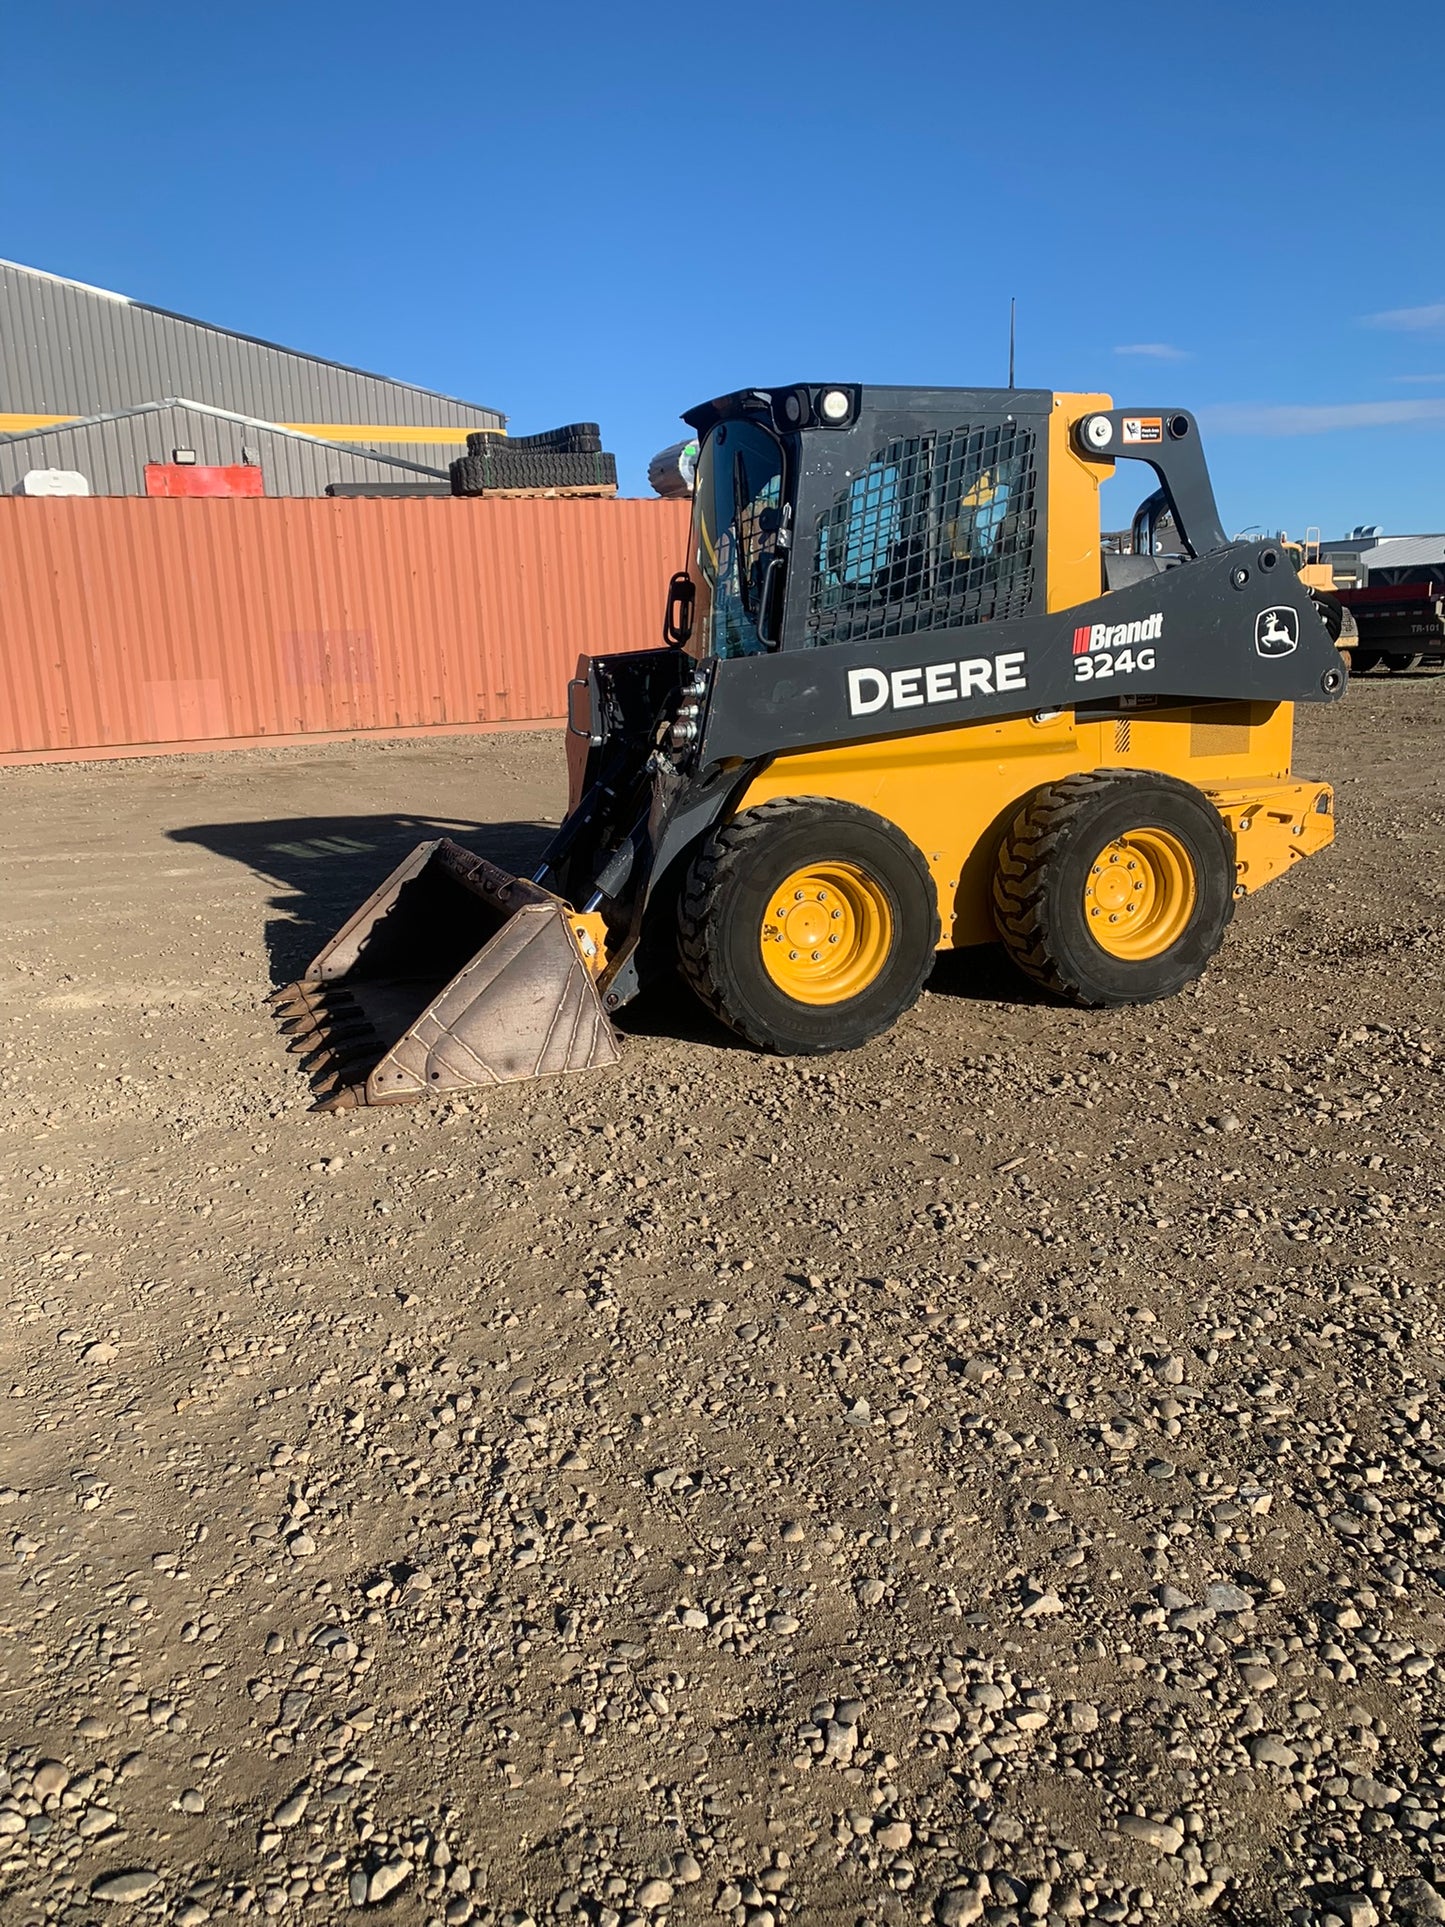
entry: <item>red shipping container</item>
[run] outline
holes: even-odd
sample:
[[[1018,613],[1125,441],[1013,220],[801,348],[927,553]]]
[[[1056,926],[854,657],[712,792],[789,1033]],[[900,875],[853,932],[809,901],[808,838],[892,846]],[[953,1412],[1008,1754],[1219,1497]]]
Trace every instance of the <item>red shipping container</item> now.
[[[685,560],[690,503],[676,500],[342,499],[269,498],[246,502],[0,496],[0,764],[336,738],[480,731],[561,720],[578,654],[659,647],[668,578]]]
[[[148,463],[145,467],[146,496],[155,498],[254,499],[265,496],[262,468],[251,464],[219,466]]]

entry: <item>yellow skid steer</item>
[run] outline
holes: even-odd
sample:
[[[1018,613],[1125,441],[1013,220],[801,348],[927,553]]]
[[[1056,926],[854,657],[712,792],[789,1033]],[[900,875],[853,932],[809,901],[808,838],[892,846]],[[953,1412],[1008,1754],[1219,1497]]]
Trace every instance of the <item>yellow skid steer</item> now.
[[[1198,977],[1222,942],[1236,902],[1332,840],[1331,790],[1292,772],[1293,704],[1341,697],[1348,677],[1329,622],[1283,543],[1224,536],[1192,414],[1043,391],[802,384],[726,395],[685,416],[698,444],[687,566],[669,584],[661,647],[586,659],[568,693],[569,812],[530,880],[510,875],[446,839],[420,845],[276,1002],[325,1108],[397,1102],[614,1062],[619,1044],[609,1019],[661,969],[677,966],[712,1011],[756,1047],[794,1054],[854,1048],[887,1029],[916,1001],[939,949],[1000,941],[1028,978],[1054,997],[1095,1008],[1167,997]],[[1133,555],[1101,555],[1098,487],[1121,459],[1143,461],[1157,484],[1135,519]],[[1168,517],[1179,552],[1161,556],[1154,530]]]

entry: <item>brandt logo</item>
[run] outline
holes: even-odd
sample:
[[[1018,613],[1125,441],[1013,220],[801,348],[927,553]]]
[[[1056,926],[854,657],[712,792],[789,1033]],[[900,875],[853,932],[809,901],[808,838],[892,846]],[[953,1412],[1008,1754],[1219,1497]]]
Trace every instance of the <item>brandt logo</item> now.
[[[1275,658],[1292,654],[1297,647],[1299,639],[1299,619],[1297,611],[1293,607],[1279,606],[1262,611],[1257,618],[1255,628],[1255,648],[1262,657]]]
[[[1124,624],[1112,625],[1101,623],[1076,627],[1073,633],[1072,653],[1077,656],[1100,651],[1134,647],[1141,643],[1149,643],[1162,639],[1163,613],[1157,612],[1147,617]]]

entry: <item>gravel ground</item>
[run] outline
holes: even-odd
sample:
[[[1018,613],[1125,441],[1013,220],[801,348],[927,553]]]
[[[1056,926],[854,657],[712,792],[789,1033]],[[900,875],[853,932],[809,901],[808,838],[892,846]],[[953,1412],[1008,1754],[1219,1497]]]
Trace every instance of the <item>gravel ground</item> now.
[[[994,956],[944,959],[929,994],[893,1035],[846,1059],[774,1062],[735,1048],[681,996],[637,1015],[618,1069],[429,1111],[314,1116],[260,1002],[416,837],[441,823],[509,864],[523,861],[563,803],[560,744],[542,735],[0,772],[5,1276],[0,1546],[0,1919],[11,1924],[385,1917],[415,1923],[1176,1922],[1445,1921],[1445,1438],[1441,1296],[1445,678],[1362,683],[1341,708],[1302,714],[1300,767],[1338,782],[1338,845],[1243,908],[1208,980],[1171,1005],[1094,1015],[1034,1003]]]

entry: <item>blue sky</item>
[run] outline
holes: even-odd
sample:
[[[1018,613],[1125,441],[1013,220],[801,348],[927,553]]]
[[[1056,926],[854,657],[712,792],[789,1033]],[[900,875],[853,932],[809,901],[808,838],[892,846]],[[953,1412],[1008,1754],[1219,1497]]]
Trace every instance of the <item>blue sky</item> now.
[[[1183,404],[1200,412],[1227,526],[1445,529],[1445,155],[1430,80],[1445,60],[1445,9],[1436,4],[1112,5],[859,4],[690,5],[306,4],[57,3],[8,17],[5,160],[0,165],[0,254],[506,410],[517,433],[581,417],[600,419],[629,492],[644,492],[647,457],[676,436],[679,409],[739,385],[812,378],[971,384],[1005,376],[1008,297],[1018,296],[1021,384],[1111,391],[1120,405]],[[1110,487],[1105,519],[1127,521],[1137,477]]]

